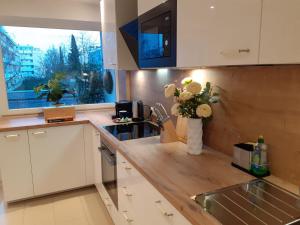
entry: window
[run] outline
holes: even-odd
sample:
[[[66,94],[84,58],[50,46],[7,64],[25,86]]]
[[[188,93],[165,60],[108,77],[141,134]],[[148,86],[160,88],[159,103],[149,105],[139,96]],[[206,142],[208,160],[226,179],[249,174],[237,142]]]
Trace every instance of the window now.
[[[68,91],[59,102],[66,105],[78,105],[87,104],[110,103],[115,102],[116,97],[115,78],[113,74],[103,69],[101,37],[100,32],[94,31],[85,31],[22,27],[0,26],[0,49],[2,53],[2,59],[0,59],[4,72],[4,81],[6,86],[6,90],[8,110],[30,108],[37,108],[50,106],[54,103],[47,102],[46,89],[37,94],[33,89],[41,84],[47,84],[58,74],[63,74],[62,85]]]

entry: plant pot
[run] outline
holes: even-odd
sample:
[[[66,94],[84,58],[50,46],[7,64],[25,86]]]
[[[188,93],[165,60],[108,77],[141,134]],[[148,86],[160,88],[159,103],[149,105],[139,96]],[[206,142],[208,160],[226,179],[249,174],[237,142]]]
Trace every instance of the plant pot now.
[[[187,139],[188,153],[192,155],[200,155],[203,151],[203,142],[202,138],[203,134],[203,126],[202,119],[193,119],[189,118],[187,122]]]

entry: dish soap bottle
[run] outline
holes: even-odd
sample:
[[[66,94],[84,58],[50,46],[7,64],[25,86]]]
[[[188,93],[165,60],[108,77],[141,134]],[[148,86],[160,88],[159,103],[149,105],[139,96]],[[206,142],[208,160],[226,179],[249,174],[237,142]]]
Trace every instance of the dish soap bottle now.
[[[261,177],[267,175],[269,171],[268,172],[267,159],[267,146],[265,143],[263,135],[259,136],[258,140],[253,153],[251,167],[251,172],[256,176]]]

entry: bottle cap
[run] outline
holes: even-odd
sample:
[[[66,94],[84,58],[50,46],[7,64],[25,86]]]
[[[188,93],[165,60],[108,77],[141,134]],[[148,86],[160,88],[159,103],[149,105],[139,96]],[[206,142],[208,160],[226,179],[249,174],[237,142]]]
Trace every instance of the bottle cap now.
[[[264,144],[264,138],[261,134],[258,139],[258,143],[260,144]]]

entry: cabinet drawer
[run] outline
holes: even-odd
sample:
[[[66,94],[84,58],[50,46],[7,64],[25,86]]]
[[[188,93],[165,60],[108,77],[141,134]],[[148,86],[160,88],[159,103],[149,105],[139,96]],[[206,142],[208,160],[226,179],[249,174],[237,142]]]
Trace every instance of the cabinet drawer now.
[[[118,188],[119,204],[120,210],[124,209],[128,211],[130,216],[139,224],[146,225],[151,225],[155,224],[160,225],[190,225],[189,221],[176,209],[145,179],[123,156],[118,153]],[[134,212],[131,214],[129,213]]]
[[[118,179],[118,183],[119,181],[124,185],[135,185],[139,183],[144,182],[145,178],[126,160],[120,153],[117,153],[117,167]]]

